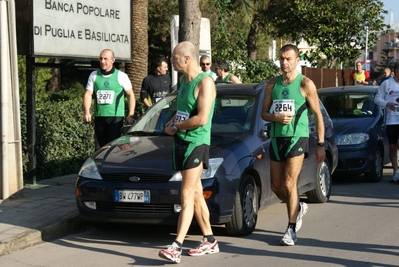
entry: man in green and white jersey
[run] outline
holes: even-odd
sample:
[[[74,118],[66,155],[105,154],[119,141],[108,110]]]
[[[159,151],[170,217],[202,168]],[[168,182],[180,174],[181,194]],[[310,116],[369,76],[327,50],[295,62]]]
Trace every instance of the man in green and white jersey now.
[[[284,235],[280,242],[280,245],[294,245],[297,241],[296,233],[300,228],[302,224],[302,217],[307,211],[308,207],[306,203],[302,202],[299,203],[299,197],[297,185],[299,173],[301,171],[304,159],[308,152],[309,133],[308,118],[308,108],[310,108],[315,118],[318,141],[316,153],[316,158],[319,163],[323,162],[325,157],[324,138],[324,126],[323,117],[320,108],[318,95],[313,81],[297,72],[297,66],[300,60],[299,51],[295,45],[287,44],[280,49],[280,67],[283,75],[271,79],[267,85],[262,108],[262,118],[267,121],[272,122],[270,133],[271,138],[270,153],[270,171],[271,187],[273,191],[279,199],[286,203],[288,215],[288,225]]]
[[[124,98],[126,94],[129,100],[128,112],[126,120],[130,125],[133,121],[133,117],[135,108],[135,98],[130,80],[127,74],[116,69],[113,64],[115,60],[113,51],[109,49],[104,49],[100,54],[99,60],[100,64],[100,69],[93,71],[89,76],[83,100],[84,115],[83,120],[88,123],[93,119],[90,111],[93,94],[95,99],[94,106],[95,128],[95,133],[98,145],[97,149],[103,146],[113,140],[121,136],[121,129],[123,125],[123,120],[125,116],[125,103]]]
[[[172,262],[179,263],[181,259],[182,245],[191,224],[194,214],[201,229],[203,237],[198,247],[187,252],[191,256],[201,256],[207,254],[213,254],[219,252],[218,241],[214,238],[210,222],[210,217],[209,210],[203,195],[203,190],[201,180],[201,174],[203,169],[208,167],[210,140],[210,134],[216,95],[216,91],[215,84],[212,78],[198,68],[198,51],[191,42],[186,41],[178,44],[173,51],[172,56],[172,63],[175,70],[183,74],[178,92],[177,101],[177,111],[175,115],[167,124],[165,128],[165,132],[174,137],[174,146],[173,157],[174,169],[181,172],[182,177],[181,194],[181,211],[179,216],[177,234],[174,242],[166,249],[159,250],[159,256]]]

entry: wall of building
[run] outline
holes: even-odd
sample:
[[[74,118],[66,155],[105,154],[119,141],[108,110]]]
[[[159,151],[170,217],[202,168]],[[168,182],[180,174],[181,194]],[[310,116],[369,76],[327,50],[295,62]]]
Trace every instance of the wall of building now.
[[[382,51],[385,49],[391,49],[391,50],[388,56],[393,57],[392,62],[392,63],[397,62],[399,62],[399,24],[394,27],[393,28],[391,32],[387,33],[381,32],[379,40],[376,45],[372,50],[369,56],[370,62],[371,60],[371,65],[372,67],[378,65],[376,64],[381,64],[382,60],[383,60],[382,55],[383,57]]]

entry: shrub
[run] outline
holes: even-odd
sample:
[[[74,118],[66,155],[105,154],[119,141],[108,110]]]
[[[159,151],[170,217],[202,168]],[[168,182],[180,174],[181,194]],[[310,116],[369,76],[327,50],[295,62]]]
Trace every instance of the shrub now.
[[[36,172],[37,180],[45,179],[72,173],[77,173],[82,164],[95,150],[94,134],[94,123],[84,123],[82,119],[82,102],[74,100],[56,102],[52,101],[45,101],[36,103],[36,143],[35,147],[36,159]],[[26,107],[26,105],[21,105],[21,116],[22,146],[24,155],[27,155]],[[23,162],[24,176],[24,180],[26,180],[27,166],[27,156]]]

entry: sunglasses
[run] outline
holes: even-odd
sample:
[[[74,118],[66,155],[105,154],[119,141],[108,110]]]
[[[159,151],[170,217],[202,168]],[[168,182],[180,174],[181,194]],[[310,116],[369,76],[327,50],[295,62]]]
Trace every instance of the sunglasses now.
[[[204,65],[208,66],[212,63],[200,63],[201,66],[206,66]]]

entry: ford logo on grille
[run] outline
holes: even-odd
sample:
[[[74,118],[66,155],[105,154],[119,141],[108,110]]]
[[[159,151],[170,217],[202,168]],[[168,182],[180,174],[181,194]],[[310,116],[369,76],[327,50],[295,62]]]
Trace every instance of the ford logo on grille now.
[[[132,176],[134,177],[129,177],[129,181],[133,182],[137,182],[140,181],[140,178],[136,176]]]

